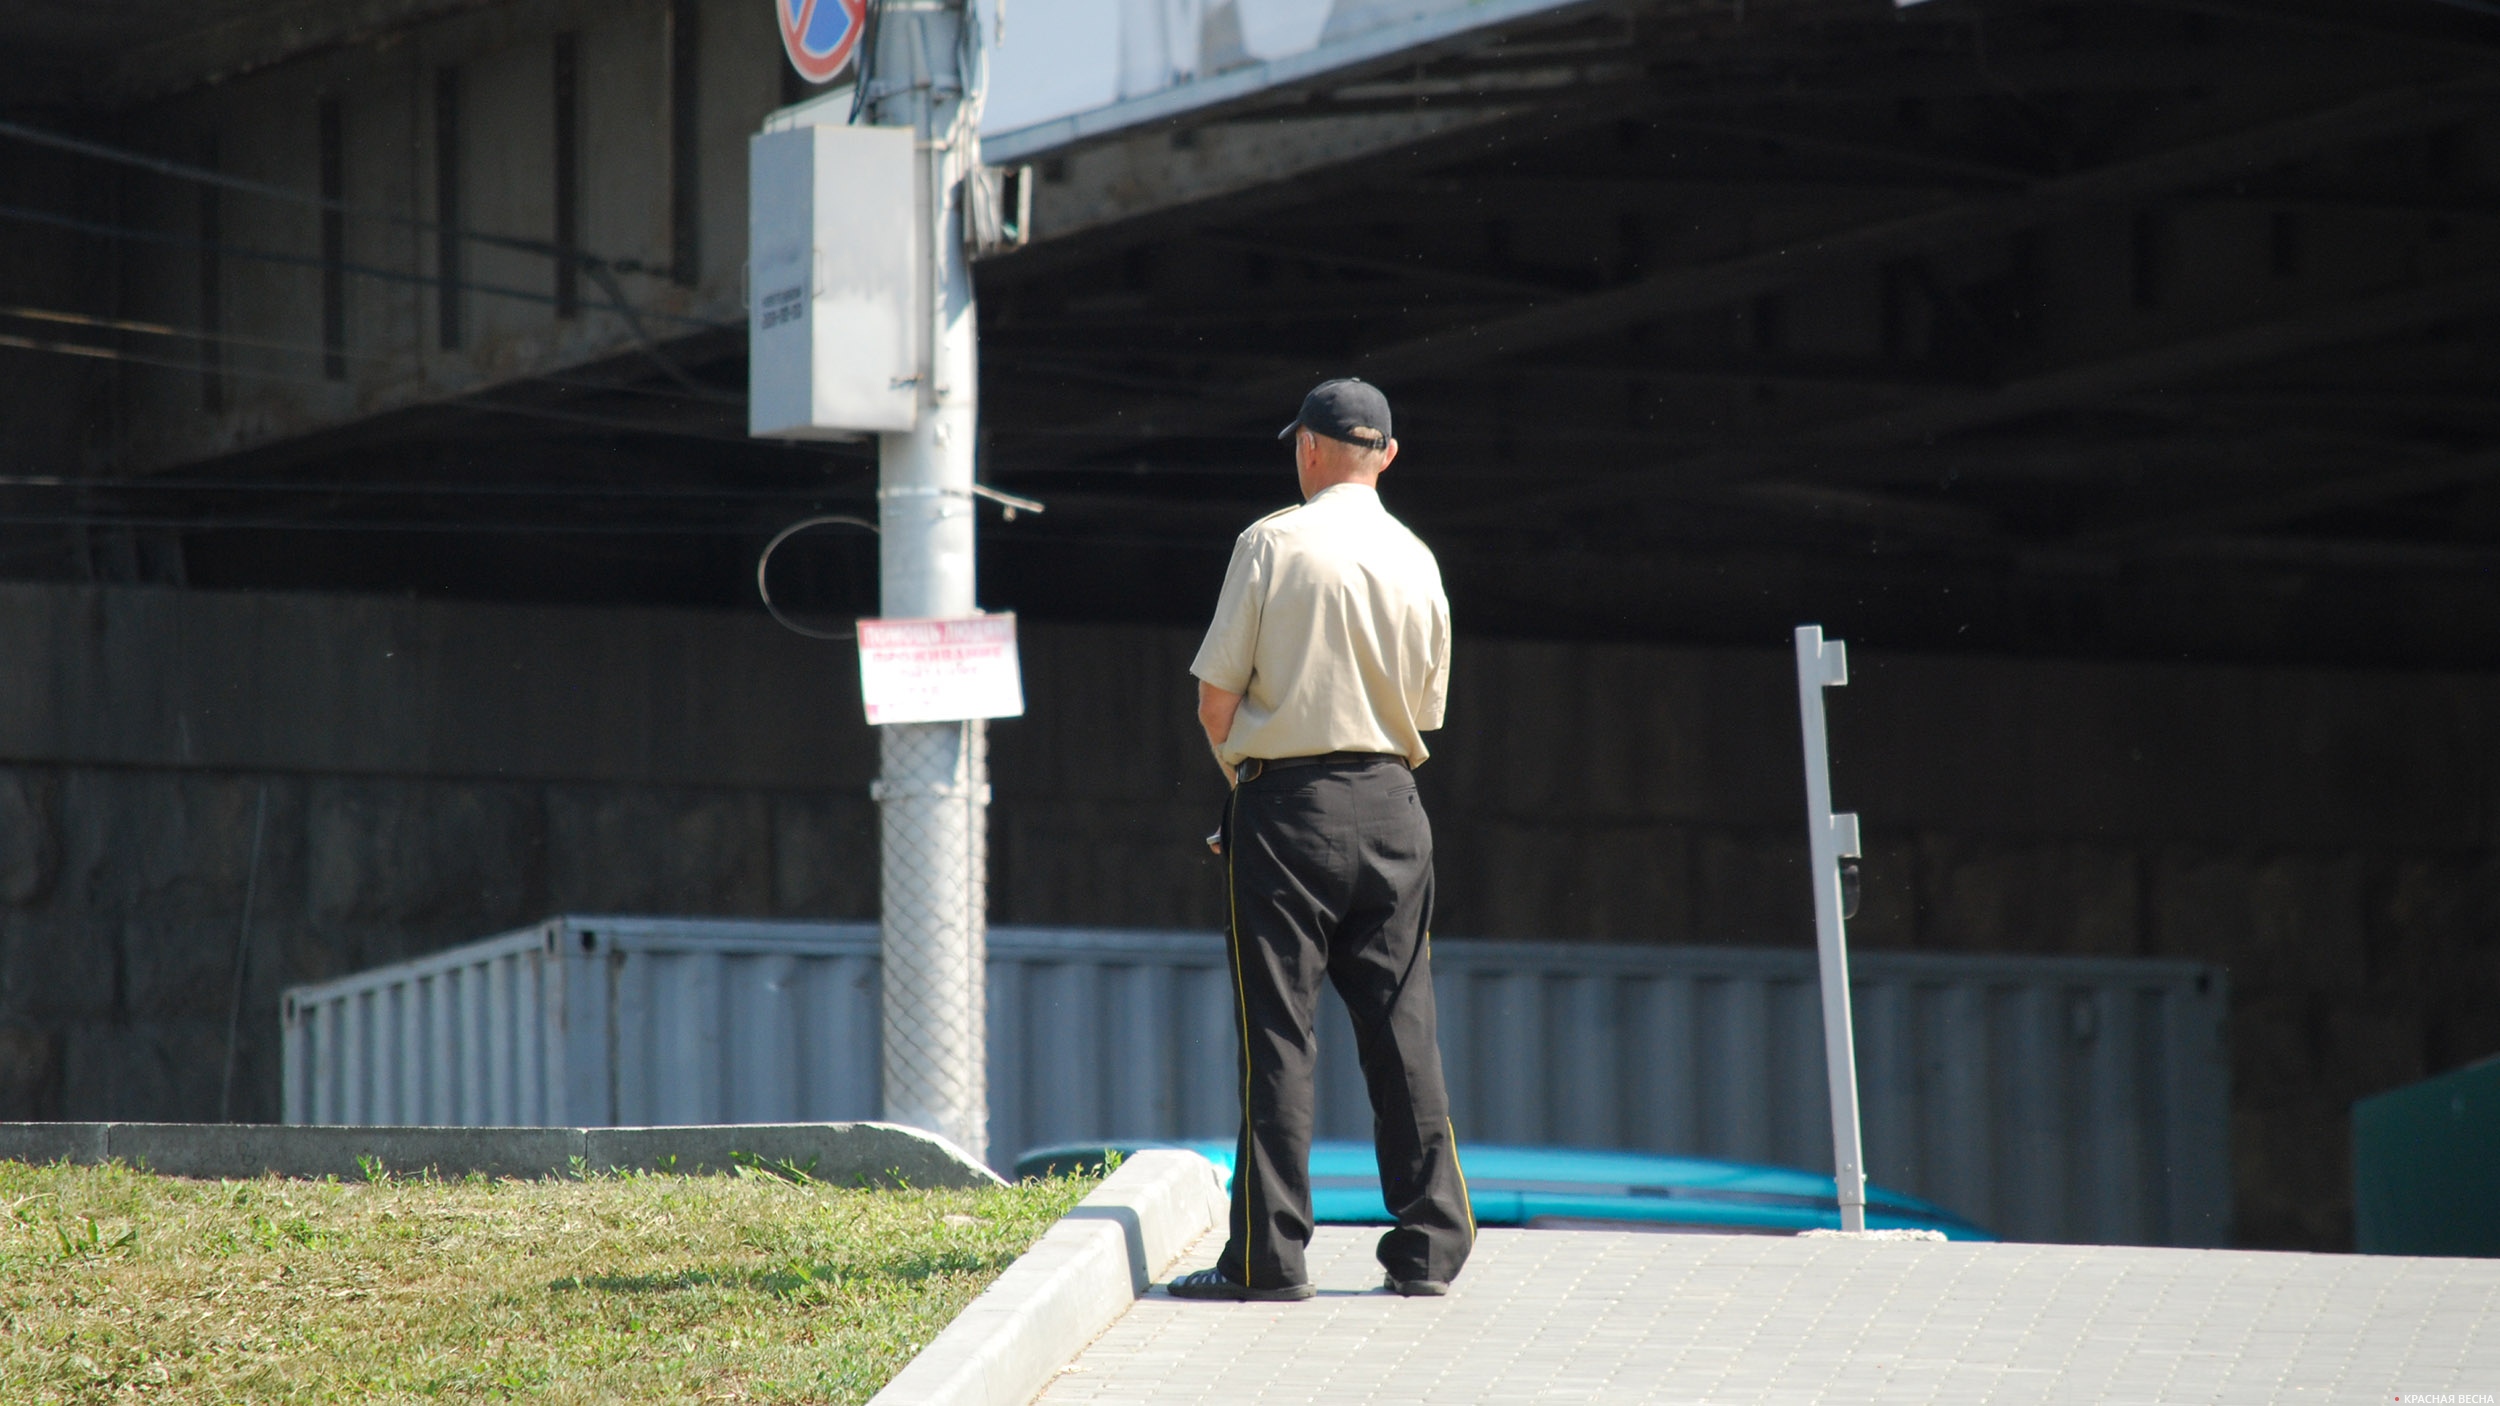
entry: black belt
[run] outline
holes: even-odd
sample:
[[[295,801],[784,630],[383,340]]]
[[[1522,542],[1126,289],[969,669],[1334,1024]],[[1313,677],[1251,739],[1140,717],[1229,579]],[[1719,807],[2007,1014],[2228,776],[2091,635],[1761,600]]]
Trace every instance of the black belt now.
[[[1269,771],[1326,764],[1368,764],[1392,760],[1403,766],[1409,765],[1407,758],[1395,753],[1340,751],[1322,754],[1273,759],[1246,758],[1236,768],[1237,781],[1246,783]]]

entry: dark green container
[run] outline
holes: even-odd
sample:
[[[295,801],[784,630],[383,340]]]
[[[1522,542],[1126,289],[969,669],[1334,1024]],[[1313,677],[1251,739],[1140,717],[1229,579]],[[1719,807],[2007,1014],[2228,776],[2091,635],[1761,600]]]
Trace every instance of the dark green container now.
[[[2364,1253],[2500,1257],[2500,1055],[2440,1076],[2357,1102],[2353,1109],[2356,1248]]]

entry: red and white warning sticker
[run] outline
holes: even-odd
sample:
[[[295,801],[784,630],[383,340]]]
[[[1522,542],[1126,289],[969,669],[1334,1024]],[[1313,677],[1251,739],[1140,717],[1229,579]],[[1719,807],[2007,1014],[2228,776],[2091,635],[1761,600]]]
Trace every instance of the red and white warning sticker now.
[[[936,722],[1020,716],[1024,710],[1014,613],[948,619],[861,619],[857,625],[863,701],[869,724]]]

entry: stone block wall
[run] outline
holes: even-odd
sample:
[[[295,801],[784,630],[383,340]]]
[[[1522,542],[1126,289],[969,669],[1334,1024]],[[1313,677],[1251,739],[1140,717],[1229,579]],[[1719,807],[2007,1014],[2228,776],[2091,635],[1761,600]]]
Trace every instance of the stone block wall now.
[[[874,913],[875,813],[865,796],[571,783],[314,777],[278,772],[190,773],[15,764],[0,773],[0,1060],[0,1118],[213,1119],[224,1097],[228,1020],[235,1018],[238,943],[245,962],[230,1112],[240,1120],[276,1119],[279,997],[283,987],[387,964],[564,911],[826,916]],[[265,796],[259,863],[252,865],[252,832]]]
[[[0,1117],[201,1118],[217,1115],[244,895],[253,898],[232,1112],[275,1116],[278,991],[572,911],[870,918],[876,909],[875,745],[859,717],[851,656],[745,617],[443,605],[351,598],[0,585]],[[2231,969],[2236,1235],[2243,1245],[2332,1248],[2349,1245],[2348,1106],[2353,1099],[2500,1050],[2500,763],[2483,725],[2500,701],[2494,678],[1897,656],[1861,651],[1849,687],[1830,694],[1837,801],[1862,813],[1869,854],[1859,945],[1950,950],[2197,957]],[[1467,640],[1461,642],[1449,725],[1420,776],[1437,830],[1442,934],[1649,943],[1809,943],[1793,676],[1786,653]],[[993,725],[992,916],[998,922],[1212,928],[1221,921],[1221,871],[1202,846],[1224,793],[1194,726],[1188,631],[1028,624],[1026,717]],[[256,876],[251,831],[267,796]]]
[[[284,986],[362,970],[570,911],[862,917],[875,912],[874,748],[837,661],[768,625],[687,615],[438,607],[360,599],[0,585],[0,1118],[184,1119],[277,1117],[279,995]],[[236,1030],[230,1095],[226,1075],[229,1021]],[[237,1020],[235,979],[240,940],[244,980]]]

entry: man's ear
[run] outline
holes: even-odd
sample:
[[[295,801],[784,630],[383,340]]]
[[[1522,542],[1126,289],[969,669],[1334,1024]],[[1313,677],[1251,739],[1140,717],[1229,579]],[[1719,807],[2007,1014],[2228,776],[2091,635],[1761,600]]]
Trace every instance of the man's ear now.
[[[1382,450],[1378,471],[1385,471],[1397,457],[1399,446],[1397,441],[1392,437],[1385,445]]]

